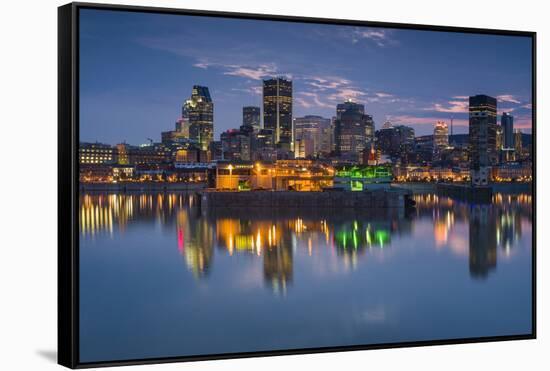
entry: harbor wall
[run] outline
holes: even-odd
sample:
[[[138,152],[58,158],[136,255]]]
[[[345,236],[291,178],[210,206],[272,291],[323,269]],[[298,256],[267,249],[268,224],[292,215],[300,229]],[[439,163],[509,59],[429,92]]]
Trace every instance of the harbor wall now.
[[[403,209],[405,205],[405,199],[410,192],[405,190],[397,189],[380,190],[357,192],[334,191],[330,192],[310,192],[276,191],[232,192],[206,191],[202,193],[201,203],[203,207],[212,208],[284,208],[288,209],[297,208],[331,208],[336,209],[341,208],[352,209]]]

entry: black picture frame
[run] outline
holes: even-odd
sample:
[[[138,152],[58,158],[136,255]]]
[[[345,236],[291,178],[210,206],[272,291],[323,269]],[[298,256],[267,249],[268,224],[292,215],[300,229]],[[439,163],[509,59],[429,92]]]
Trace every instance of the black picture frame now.
[[[533,339],[536,339],[536,271],[536,106],[536,32],[441,26],[334,19],[211,11],[87,3],[71,3],[58,8],[58,363],[69,368],[81,368],[146,364],[254,357],[391,348]],[[79,189],[78,185],[79,101],[79,13],[80,9],[98,9],[116,11],[200,16],[307,23],[373,27],[498,35],[522,36],[531,38],[532,46],[532,113],[533,163],[532,201],[533,213],[532,234],[533,240],[532,255],[532,333],[514,336],[493,336],[368,345],[297,349],[271,351],[141,359],[85,363],[79,361],[79,273],[78,202]]]

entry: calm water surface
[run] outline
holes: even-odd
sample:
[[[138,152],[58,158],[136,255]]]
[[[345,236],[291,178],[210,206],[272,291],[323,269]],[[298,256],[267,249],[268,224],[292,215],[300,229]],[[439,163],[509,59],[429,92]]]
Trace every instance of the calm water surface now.
[[[416,195],[417,209],[409,216],[393,217],[341,211],[219,210],[213,213],[200,209],[196,196],[187,194],[93,194],[80,195],[80,357],[83,362],[348,345],[489,336],[526,334],[531,332],[531,263],[532,223],[531,196],[497,194],[491,206],[473,206],[433,195]]]

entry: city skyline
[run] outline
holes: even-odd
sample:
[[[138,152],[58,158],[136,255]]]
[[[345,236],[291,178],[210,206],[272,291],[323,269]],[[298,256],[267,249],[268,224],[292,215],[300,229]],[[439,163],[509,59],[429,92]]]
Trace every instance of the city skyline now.
[[[482,93],[497,97],[499,121],[502,112],[510,112],[514,117],[514,128],[531,133],[531,59],[519,57],[530,54],[530,39],[517,36],[479,35],[380,28],[287,23],[280,29],[281,22],[133,13],[121,13],[109,11],[82,10],[81,19],[81,141],[145,143],[148,137],[160,141],[160,132],[173,129],[174,122],[180,117],[182,104],[189,96],[190,86],[197,85],[209,86],[214,104],[214,139],[218,140],[222,131],[241,126],[243,106],[262,106],[262,81],[279,75],[293,80],[293,117],[316,115],[330,118],[336,115],[336,105],[350,99],[365,106],[365,112],[373,116],[377,131],[388,118],[393,124],[413,126],[417,135],[431,134],[437,121],[454,122],[454,134],[468,133],[468,96]],[[199,31],[206,28],[209,32],[206,36]],[[107,33],[117,37],[104,38]],[[476,59],[467,57],[474,52]],[[214,21],[216,30],[209,27]],[[272,37],[276,29],[278,38]]]

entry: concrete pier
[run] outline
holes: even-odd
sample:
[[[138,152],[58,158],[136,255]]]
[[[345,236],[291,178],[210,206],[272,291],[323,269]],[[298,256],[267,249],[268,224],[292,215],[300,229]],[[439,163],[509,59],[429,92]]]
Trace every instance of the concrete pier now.
[[[284,208],[288,209],[297,208],[312,208],[379,209],[405,209],[405,198],[409,196],[410,191],[394,188],[389,189],[358,192],[340,191],[310,192],[280,191],[253,191],[249,192],[207,191],[202,192],[202,207],[211,208]]]

